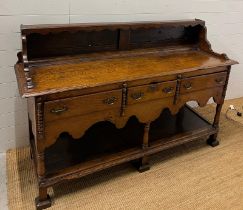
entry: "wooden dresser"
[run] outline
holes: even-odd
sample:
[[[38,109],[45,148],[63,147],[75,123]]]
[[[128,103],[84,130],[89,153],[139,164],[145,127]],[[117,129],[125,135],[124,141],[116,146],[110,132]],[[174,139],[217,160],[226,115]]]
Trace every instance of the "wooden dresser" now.
[[[112,23],[86,24],[49,25],[21,25],[22,45],[22,52],[18,53],[18,61],[15,68],[20,93],[22,97],[27,98],[31,152],[38,178],[39,190],[39,196],[36,200],[36,209],[42,209],[51,206],[51,200],[47,192],[47,188],[63,181],[84,176],[115,165],[130,161],[134,162],[140,172],[144,171],[149,169],[149,156],[168,148],[204,137],[211,146],[215,146],[219,144],[217,137],[220,114],[226,91],[231,65],[238,63],[230,59],[224,54],[218,54],[212,51],[210,44],[207,40],[205,22],[198,19],[190,20],[158,22]],[[195,101],[201,106],[205,106],[211,97],[217,105],[216,112],[213,124],[210,123],[185,104],[190,101]]]

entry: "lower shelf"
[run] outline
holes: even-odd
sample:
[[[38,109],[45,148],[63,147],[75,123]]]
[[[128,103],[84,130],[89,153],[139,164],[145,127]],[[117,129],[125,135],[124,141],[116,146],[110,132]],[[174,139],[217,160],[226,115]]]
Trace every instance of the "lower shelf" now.
[[[45,154],[46,160],[47,175],[43,186],[50,186],[63,180],[81,177],[122,163],[137,159],[146,155],[150,155],[174,146],[189,142],[199,138],[206,137],[217,132],[217,130],[206,120],[189,107],[185,105],[177,115],[172,116],[168,110],[164,110],[161,114],[159,118],[152,123],[149,135],[149,140],[150,144],[148,149],[143,150],[141,146],[141,141],[143,129],[143,125],[139,123],[136,119],[132,119],[124,129],[117,129],[111,132],[111,137],[114,139],[105,139],[106,135],[102,136],[96,136],[97,140],[102,139],[111,142],[102,147],[102,140],[98,147],[100,148],[84,147],[84,144],[79,145],[75,144],[76,150],[69,145],[59,146],[64,151],[63,155],[58,149],[58,145],[53,145],[53,148],[48,149]],[[82,157],[82,155],[77,148],[83,148],[85,151],[86,157]],[[69,144],[69,140],[58,139],[58,142]],[[55,156],[59,157],[59,161],[55,162]],[[82,139],[72,140],[81,143]],[[95,140],[90,140],[92,145]],[[117,132],[115,137],[113,132]],[[95,154],[91,151],[96,150]],[[88,143],[89,138],[87,140]]]

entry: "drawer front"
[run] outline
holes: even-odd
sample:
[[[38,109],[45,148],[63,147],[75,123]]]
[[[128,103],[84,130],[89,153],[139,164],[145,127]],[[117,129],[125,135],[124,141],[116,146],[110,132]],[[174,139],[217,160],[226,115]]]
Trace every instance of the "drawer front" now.
[[[186,93],[207,88],[217,87],[218,86],[222,86],[225,84],[227,76],[227,73],[225,72],[221,72],[223,73],[217,73],[209,75],[204,75],[190,78],[182,79],[180,90],[180,93]]]
[[[121,106],[122,92],[121,90],[113,90],[115,91],[111,91],[88,95],[76,97],[65,99],[58,100],[47,102],[46,101],[44,109],[45,115],[45,121],[49,121],[56,120],[68,117],[72,117],[77,115],[81,115],[110,109],[116,109],[120,110]]]
[[[169,97],[174,96],[176,89],[176,81],[168,81],[170,82],[155,83],[147,85],[129,88],[128,91],[127,103],[128,105],[131,104],[138,103],[151,100]]]

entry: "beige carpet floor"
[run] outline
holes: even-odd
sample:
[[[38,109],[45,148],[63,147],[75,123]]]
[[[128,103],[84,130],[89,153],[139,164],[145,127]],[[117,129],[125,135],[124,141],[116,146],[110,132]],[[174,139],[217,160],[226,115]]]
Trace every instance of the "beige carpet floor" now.
[[[191,143],[167,150],[151,157],[151,169],[143,173],[139,173],[128,163],[72,181],[55,186],[50,192],[51,196],[54,197],[54,203],[50,209],[68,209],[72,210],[79,209],[113,209],[144,210],[148,209],[177,210],[189,210],[193,209],[204,210],[212,209],[233,210],[243,209],[243,126],[241,123],[226,119],[224,114],[221,118],[219,139],[222,143],[217,147],[213,148],[205,144],[205,140],[200,140],[197,142]],[[37,185],[32,163],[30,159],[29,148],[8,150],[7,157],[8,196],[9,210],[24,210],[35,209],[34,204],[34,199],[37,194]],[[205,108],[200,109],[200,112],[210,119],[212,119],[214,109],[211,104]],[[241,101],[243,105],[243,99]]]

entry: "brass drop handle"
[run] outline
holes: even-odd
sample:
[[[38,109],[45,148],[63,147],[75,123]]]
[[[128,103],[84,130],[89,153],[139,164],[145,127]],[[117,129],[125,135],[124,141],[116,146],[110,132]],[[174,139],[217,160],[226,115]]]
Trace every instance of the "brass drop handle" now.
[[[164,92],[168,94],[172,93],[174,88],[172,87],[166,87],[163,89],[163,93]]]
[[[184,84],[184,88],[188,90],[192,88],[192,83],[190,82],[188,82]]]
[[[68,110],[69,109],[65,106],[64,106],[60,108],[54,108],[49,111],[54,114],[59,114]]]
[[[135,92],[137,93],[132,93],[131,96],[134,100],[139,100],[143,98],[144,94],[143,92]]]
[[[113,96],[112,97],[104,99],[103,102],[105,104],[109,105],[113,105],[117,100],[117,98]]]
[[[155,84],[150,84],[148,88],[148,89],[150,92],[154,92],[158,90],[158,85],[154,83]]]
[[[219,84],[223,84],[224,80],[222,77],[221,78],[217,78],[216,77],[215,82]]]

